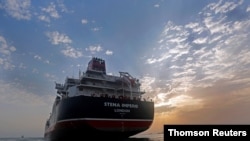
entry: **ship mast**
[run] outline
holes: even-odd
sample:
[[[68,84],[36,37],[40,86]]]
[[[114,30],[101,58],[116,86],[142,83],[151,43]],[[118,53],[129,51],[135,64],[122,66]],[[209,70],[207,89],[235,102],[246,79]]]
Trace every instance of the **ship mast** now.
[[[118,72],[120,73],[120,77],[124,79],[128,85],[128,86],[130,90],[130,97],[132,100],[132,84],[131,84],[133,80],[134,82],[135,78],[134,78],[127,72]]]

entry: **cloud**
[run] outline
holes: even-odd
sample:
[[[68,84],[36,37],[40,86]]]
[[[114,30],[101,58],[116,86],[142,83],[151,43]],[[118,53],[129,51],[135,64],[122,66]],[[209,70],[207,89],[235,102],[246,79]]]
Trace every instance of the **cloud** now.
[[[250,6],[248,6],[246,10],[246,12],[249,12],[250,10]]]
[[[141,81],[142,85],[143,84],[141,88],[141,90],[146,91],[149,93],[153,92],[154,88],[153,89],[154,85],[152,84],[154,84],[156,80],[155,79],[157,78],[147,76],[145,78],[144,76],[142,80]]]
[[[155,4],[154,6],[155,8],[159,8],[161,6],[159,4]]]
[[[46,117],[48,119],[50,106],[47,105],[52,105],[54,100],[54,96],[46,95],[40,95],[40,96],[27,90],[17,87],[21,85],[19,83],[2,81],[0,79],[0,111],[4,113],[5,114],[0,114],[1,136],[7,137],[11,137],[22,134],[28,135],[32,134],[35,136],[41,136],[40,132],[41,133],[43,133],[43,127],[45,123]],[[28,124],[35,119],[36,123],[32,124]],[[27,130],[25,131],[19,132],[23,129]],[[17,116],[13,115],[18,115],[18,118]]]
[[[104,53],[107,55],[112,55],[113,53],[113,51],[109,50],[108,50]]]
[[[4,69],[9,70],[9,69],[13,69],[15,66],[12,64],[11,59],[11,54],[16,51],[16,48],[15,47],[8,44],[6,40],[3,36],[0,36],[0,66],[2,65]]]
[[[13,52],[17,50],[16,49],[14,46],[9,46],[7,43],[6,39],[2,36],[0,36],[0,44],[1,42],[0,46],[1,44],[0,49],[0,53],[4,55],[10,55],[12,51]]]
[[[70,57],[74,58],[78,58],[83,56],[82,52],[77,50],[74,48],[70,46],[67,46],[66,48],[61,51],[64,55]]]
[[[94,54],[103,50],[104,49],[100,46],[102,45],[98,45],[94,46],[90,46],[84,50],[89,51],[93,54]]]
[[[34,68],[32,69],[32,73],[37,74],[39,73],[38,69]]]
[[[27,67],[22,63],[20,63],[19,66],[20,69],[26,69]]]
[[[69,11],[65,5],[64,5],[63,1],[59,0],[58,1],[49,3],[50,4],[46,7],[42,7],[41,10],[41,11],[38,15],[38,19],[42,21],[50,23],[49,22],[51,21],[51,17],[53,19],[58,19],[62,16],[58,13],[69,13],[73,11]]]
[[[46,105],[48,101],[48,103],[52,103],[52,99],[49,100],[44,97],[41,97],[36,94],[30,92],[26,90],[22,89],[18,87],[20,84],[14,82],[10,83],[6,82],[0,80],[0,94],[1,92],[0,99],[0,103],[14,104],[21,105],[29,105],[31,106]]]
[[[193,43],[198,44],[205,44],[207,42],[207,38],[198,38],[194,40]]]
[[[83,56],[82,52],[78,49],[76,49],[73,47],[69,45],[73,42],[72,41],[67,35],[57,32],[59,31],[55,31],[53,32],[46,32],[47,37],[49,37],[49,41],[53,44],[55,45],[59,45],[59,44],[63,45],[63,49],[61,51],[62,54],[68,57],[75,58],[79,58]],[[90,47],[91,52],[95,51],[96,48],[96,51],[99,51],[100,48]],[[48,63],[49,63],[49,61],[45,61]]]
[[[72,43],[72,40],[66,35],[58,32],[58,31],[55,31],[51,32],[46,32],[46,36],[49,37],[49,41],[53,44],[55,45],[62,44],[67,44]]]
[[[165,101],[164,94],[162,95],[163,102],[155,105],[157,107],[167,106],[177,108],[182,108],[188,105],[190,109],[188,110],[194,110],[195,107],[195,110],[196,110],[195,106],[197,106],[197,105],[201,105],[202,101],[201,99],[194,99],[193,97],[186,95],[179,95],[169,99],[168,101]],[[158,111],[163,112],[165,111],[162,109]],[[162,96],[160,94],[159,93],[158,97]],[[190,106],[193,106],[194,106],[192,109]],[[167,109],[166,111],[168,111]]]
[[[37,61],[41,61],[47,64],[50,64],[50,61],[42,58],[42,57],[38,55],[34,55],[34,59],[39,60]]]
[[[38,19],[42,21],[49,22],[50,22],[50,18],[48,16],[44,15],[40,15],[39,17],[38,15]]]
[[[95,32],[96,32],[100,30],[102,28],[100,27],[95,27],[90,29]]]
[[[56,8],[56,6],[52,1],[49,6],[46,8],[42,8],[42,11],[48,13],[50,17],[57,19],[61,17],[60,16]]]
[[[49,80],[54,82],[56,80],[56,76],[48,73],[45,73],[44,76]]]
[[[41,56],[37,55],[35,55],[34,58],[38,60],[41,60],[43,58]]]
[[[217,14],[222,13],[220,14],[227,13],[228,13],[228,12],[233,10],[237,7],[243,3],[243,0],[240,0],[236,2],[238,3],[232,2],[225,2],[222,0],[221,0],[217,3],[213,3],[209,4],[206,8],[209,8],[213,13]]]
[[[250,34],[250,25],[249,14],[242,18],[232,18],[231,12],[235,10],[240,12],[246,12],[248,8],[241,7],[243,1],[227,2],[229,1],[220,1],[216,3],[211,3],[203,8],[195,20],[183,25],[177,25],[170,20],[166,25],[160,37],[158,46],[153,49],[149,50],[149,55],[145,59],[145,64],[147,68],[147,75],[142,80],[142,88],[146,90],[145,97],[149,96],[153,98],[157,107],[156,108],[157,113],[166,113],[165,117],[171,115],[179,120],[170,119],[175,122],[188,123],[235,123],[239,122],[244,123],[249,123],[250,114],[245,112],[246,108],[250,106],[249,95],[250,80],[248,79],[250,64],[249,58],[250,54],[249,40]],[[237,111],[229,113],[232,109]],[[186,119],[180,117],[185,117]]]
[[[49,18],[57,19],[61,17],[59,13],[59,12],[63,12],[68,13],[70,12],[63,3],[62,1],[56,1],[56,4],[52,2],[46,7],[41,8],[41,13],[38,14],[37,11],[31,11],[32,9],[31,10],[32,5],[31,4],[31,0],[5,0],[7,1],[2,1],[2,3],[0,3],[0,9],[4,9],[10,16],[19,20],[30,20],[33,14],[34,15],[38,15],[38,17],[37,18],[42,21],[49,22],[52,20]]]
[[[82,19],[81,22],[83,24],[87,24],[88,22],[88,20],[86,19]]]
[[[4,1],[4,2],[0,8],[4,9],[8,14],[14,18],[18,19],[19,20],[28,20],[30,19],[32,14],[31,15],[30,9],[29,11],[31,5],[31,1],[29,0],[6,0],[8,1]]]
[[[63,2],[63,0],[59,0],[57,1],[58,7],[59,7],[61,12],[70,13],[74,12],[72,10],[68,10],[68,9]]]

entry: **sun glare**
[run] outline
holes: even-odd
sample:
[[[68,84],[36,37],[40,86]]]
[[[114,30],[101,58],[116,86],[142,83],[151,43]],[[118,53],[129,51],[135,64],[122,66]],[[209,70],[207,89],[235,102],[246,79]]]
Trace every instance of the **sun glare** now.
[[[193,97],[185,95],[181,95],[171,98],[167,100],[164,100],[165,95],[163,94],[165,93],[161,93],[157,95],[158,99],[156,102],[155,107],[169,106],[172,107],[181,107],[185,106],[196,105],[201,104],[202,99],[194,99]]]

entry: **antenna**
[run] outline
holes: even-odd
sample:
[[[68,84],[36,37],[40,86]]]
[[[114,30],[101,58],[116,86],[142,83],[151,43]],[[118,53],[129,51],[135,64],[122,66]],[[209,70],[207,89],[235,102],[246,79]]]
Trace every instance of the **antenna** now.
[[[81,70],[79,68],[79,79],[81,76]]]
[[[79,73],[78,71],[79,75],[78,73],[80,79],[81,75],[80,65],[81,66],[80,64],[79,64],[77,65],[78,69]]]

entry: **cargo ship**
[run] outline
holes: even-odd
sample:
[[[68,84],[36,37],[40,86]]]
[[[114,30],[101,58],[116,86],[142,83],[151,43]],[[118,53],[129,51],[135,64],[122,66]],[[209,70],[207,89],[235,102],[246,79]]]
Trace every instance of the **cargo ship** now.
[[[106,69],[105,60],[96,57],[92,57],[89,62],[85,72],[79,72],[79,78],[70,77],[66,77],[64,84],[55,82],[56,94],[51,113],[45,124],[44,138],[48,141],[57,141],[67,139],[77,139],[84,138],[95,135],[95,137],[101,138],[103,137],[111,139],[118,138],[127,138],[147,130],[152,124],[154,117],[154,103],[152,100],[143,98],[144,91],[140,90],[141,83],[127,72],[119,72],[119,75],[111,75],[106,73]]]

